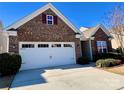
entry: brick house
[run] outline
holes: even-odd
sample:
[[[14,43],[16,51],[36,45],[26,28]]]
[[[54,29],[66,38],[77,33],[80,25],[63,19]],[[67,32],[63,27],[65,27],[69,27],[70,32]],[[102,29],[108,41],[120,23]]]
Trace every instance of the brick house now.
[[[38,68],[63,65],[71,64],[75,64],[77,59],[82,56],[87,55],[92,61],[94,54],[95,56],[98,51],[106,52],[110,51],[111,49],[110,35],[104,27],[100,25],[86,30],[82,32],[75,27],[62,13],[55,8],[52,4],[48,3],[48,4],[37,10],[31,14],[23,18],[5,29],[5,30],[8,34],[7,52],[11,52],[18,53],[21,55],[22,59],[22,63],[21,70],[31,69]],[[96,44],[98,43],[99,45],[99,43],[107,46],[106,50],[104,49],[100,49],[98,50]],[[103,48],[103,46],[99,46],[101,47]],[[96,42],[99,41],[101,42]]]
[[[90,28],[80,29],[81,33],[82,31],[83,37],[81,37],[81,42],[82,52],[82,56],[86,56],[89,57],[92,61],[94,57],[94,56],[100,53],[105,53],[112,52],[111,39],[113,38],[111,34],[109,32],[104,26],[100,24],[101,25],[98,25],[94,27]]]
[[[49,3],[41,8],[12,25],[5,29],[8,33],[9,34],[8,47],[8,52],[11,52],[18,53],[21,55],[22,59],[22,65],[21,69],[23,70],[28,69],[45,67],[62,65],[71,64],[72,64],[76,63],[76,59],[82,55],[81,52],[81,45],[79,36],[80,32],[71,22],[51,4]]]

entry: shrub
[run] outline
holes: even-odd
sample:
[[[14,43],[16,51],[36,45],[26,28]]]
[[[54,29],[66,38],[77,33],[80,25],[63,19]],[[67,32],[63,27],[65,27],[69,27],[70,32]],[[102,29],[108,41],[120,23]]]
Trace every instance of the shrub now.
[[[109,53],[105,54],[98,54],[94,56],[94,61],[96,61],[100,59],[112,58],[113,59],[119,59],[123,61],[124,59],[121,55],[122,54]]]
[[[19,70],[21,66],[21,61],[22,63],[21,58],[21,56],[16,54],[12,54],[5,53],[1,54],[0,55],[0,72],[3,76],[8,75],[16,74]]]
[[[100,59],[96,61],[96,66],[98,67],[102,67],[102,65],[105,61],[102,59]]]
[[[122,55],[123,51],[122,53],[122,49],[123,48],[119,47],[115,50],[117,53],[121,53]]]
[[[119,56],[115,59],[121,60],[121,63],[124,63],[124,56]]]
[[[87,57],[81,56],[83,57],[79,57],[77,61],[77,64],[88,64],[89,63],[89,59]]]
[[[112,59],[108,58],[110,59],[105,59],[105,63],[108,64],[108,67],[114,66],[118,65],[117,64],[115,59]]]
[[[96,66],[99,67],[109,67],[113,66],[118,65],[116,60],[115,59],[111,59],[109,58],[107,59],[101,59],[96,61]]]
[[[116,60],[117,65],[123,64],[122,63],[122,61],[120,60]]]

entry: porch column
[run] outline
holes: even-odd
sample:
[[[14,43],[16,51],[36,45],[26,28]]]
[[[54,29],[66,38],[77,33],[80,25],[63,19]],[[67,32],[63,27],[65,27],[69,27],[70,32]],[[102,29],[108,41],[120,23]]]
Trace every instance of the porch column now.
[[[89,39],[89,43],[90,53],[90,59],[93,60],[92,48],[91,42],[92,40],[92,38]]]

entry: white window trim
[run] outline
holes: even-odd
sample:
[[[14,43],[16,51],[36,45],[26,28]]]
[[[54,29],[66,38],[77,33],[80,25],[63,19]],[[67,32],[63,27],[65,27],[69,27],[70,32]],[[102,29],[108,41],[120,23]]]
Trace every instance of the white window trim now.
[[[96,42],[100,42],[100,48],[99,50],[98,45],[97,47],[98,53],[100,53],[100,49],[101,49],[102,49],[102,53],[104,53],[104,49],[106,49],[107,54],[108,53],[107,42],[106,41],[98,41]],[[105,42],[106,42],[106,46],[102,46],[102,43]]]
[[[47,26],[48,25],[53,25],[54,23],[54,19],[53,15],[46,15]],[[52,24],[48,24],[49,18],[48,20],[48,16],[52,16],[52,20],[49,21],[52,21]]]

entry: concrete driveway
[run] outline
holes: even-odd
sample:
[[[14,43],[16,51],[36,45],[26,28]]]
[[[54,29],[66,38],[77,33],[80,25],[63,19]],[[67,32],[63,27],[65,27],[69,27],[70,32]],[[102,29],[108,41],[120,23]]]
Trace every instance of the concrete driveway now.
[[[112,73],[97,69],[94,66],[93,68],[93,64],[89,64],[91,65],[83,65],[85,66],[77,65],[69,65],[57,67],[52,68],[40,69],[31,70],[23,71],[19,72],[16,76],[12,84],[11,89],[15,89],[28,90],[26,89],[35,90],[41,90],[43,89],[48,90],[52,89],[60,90],[58,89],[66,90],[70,89],[93,90],[99,90],[122,89],[124,88],[124,76]]]

